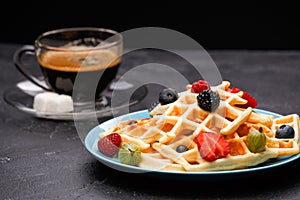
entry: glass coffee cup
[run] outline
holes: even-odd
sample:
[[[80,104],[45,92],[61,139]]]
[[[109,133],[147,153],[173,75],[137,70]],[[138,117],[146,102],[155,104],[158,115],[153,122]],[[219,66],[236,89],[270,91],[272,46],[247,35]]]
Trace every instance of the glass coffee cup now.
[[[66,94],[74,97],[74,92],[76,88],[76,100],[79,101],[91,100],[91,96],[96,99],[100,97],[100,94],[116,76],[120,64],[123,51],[123,39],[121,34],[113,30],[101,28],[87,27],[80,27],[76,28],[69,28],[59,29],[43,33],[35,40],[34,45],[25,45],[16,51],[14,55],[14,63],[18,70],[30,81],[45,90],[49,90],[61,94]],[[47,86],[41,84],[38,77],[35,77],[32,73],[28,72],[24,66],[24,62],[23,58],[25,54],[34,54],[38,62],[43,75],[43,78]]]

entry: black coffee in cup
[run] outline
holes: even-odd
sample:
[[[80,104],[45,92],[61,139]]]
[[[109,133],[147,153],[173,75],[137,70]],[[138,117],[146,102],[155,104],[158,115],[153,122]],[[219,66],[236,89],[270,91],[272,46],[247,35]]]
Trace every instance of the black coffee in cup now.
[[[49,31],[42,34],[36,38],[34,45],[26,45],[16,51],[14,55],[14,62],[19,71],[32,82],[45,90],[50,90],[62,94],[72,95],[73,99],[79,102],[83,102],[92,101],[99,97],[101,93],[116,76],[121,60],[123,49],[123,39],[121,34],[115,31],[101,28],[85,27],[80,27],[76,28],[68,28]],[[43,78],[48,86],[46,87],[40,83],[40,79],[27,71],[24,66],[23,57],[25,54],[35,55],[42,70],[43,74]]]
[[[87,91],[93,87],[97,86],[96,91],[96,95],[99,95],[100,92],[105,89],[110,82],[115,78],[121,61],[121,59],[116,53],[111,50],[84,50],[74,51],[74,49],[79,47],[70,47],[71,52],[67,50],[58,52],[56,51],[47,51],[38,55],[38,60],[45,78],[46,83],[56,92],[71,95],[73,90],[74,84],[76,77],[79,72],[82,80],[80,84],[82,91],[86,90]],[[100,80],[96,84],[94,82]]]

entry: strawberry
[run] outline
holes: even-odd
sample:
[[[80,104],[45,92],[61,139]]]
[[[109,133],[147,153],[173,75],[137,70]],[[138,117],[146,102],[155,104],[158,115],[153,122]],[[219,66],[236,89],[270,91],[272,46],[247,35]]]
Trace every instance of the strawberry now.
[[[196,143],[197,143],[200,154],[203,159],[210,162],[211,161],[217,160],[217,159],[226,157],[230,152],[230,144],[225,140],[223,136],[213,132],[200,132],[196,138]]]
[[[198,81],[193,83],[192,85],[191,92],[196,93],[201,93],[202,91],[210,88],[210,84],[206,81],[202,80],[198,80]]]
[[[243,91],[243,94],[242,98],[248,101],[246,104],[240,105],[238,106],[245,108],[250,107],[254,108],[258,106],[258,104],[256,100],[249,94],[247,92]],[[234,88],[227,90],[230,91],[232,93],[237,93],[241,91],[243,90],[241,90],[239,89],[234,87]]]
[[[121,144],[121,136],[117,133],[112,133],[100,139],[97,144],[98,145],[98,149],[99,151],[107,156],[112,157],[117,153]]]

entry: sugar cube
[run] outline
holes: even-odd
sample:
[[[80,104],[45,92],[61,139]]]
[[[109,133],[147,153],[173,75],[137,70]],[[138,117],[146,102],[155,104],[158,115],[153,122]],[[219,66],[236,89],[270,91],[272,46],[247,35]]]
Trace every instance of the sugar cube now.
[[[33,107],[36,112],[45,112],[60,113],[69,112],[73,111],[73,101],[71,97],[67,95],[62,94],[60,95],[56,93],[52,92],[44,92],[36,95],[35,94]]]

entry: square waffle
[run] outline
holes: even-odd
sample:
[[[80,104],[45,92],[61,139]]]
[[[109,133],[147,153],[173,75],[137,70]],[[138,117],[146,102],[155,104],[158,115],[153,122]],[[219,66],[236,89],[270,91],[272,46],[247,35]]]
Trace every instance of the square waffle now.
[[[219,85],[211,87],[211,90],[217,93],[220,98],[220,102],[216,110],[212,111],[207,111],[199,107],[197,100],[197,94],[191,91],[191,85],[187,85],[187,90],[178,94],[178,99],[171,103],[165,105],[159,104],[150,112],[151,118],[147,118],[138,120],[131,120],[122,122],[108,130],[105,135],[115,132],[120,133],[123,143],[130,143],[139,147],[142,153],[140,162],[138,166],[143,168],[150,169],[176,171],[214,171],[238,169],[257,165],[264,162],[269,159],[281,156],[287,156],[299,153],[299,115],[293,114],[274,119],[272,115],[263,114],[256,112],[252,107],[242,108],[239,105],[247,104],[247,100],[242,98],[244,92],[231,93],[228,89],[230,85],[230,81],[224,81]],[[200,132],[213,132],[222,136],[230,145],[230,153],[224,157],[211,161],[204,159],[199,152],[199,147],[195,140]],[[265,146],[263,150],[259,152],[251,152],[247,145],[247,137],[252,130],[261,131],[264,133],[266,140]],[[292,126],[295,132],[293,138],[276,138],[276,131],[283,123]],[[179,145],[183,145],[187,147],[186,151],[179,153],[175,150]]]

